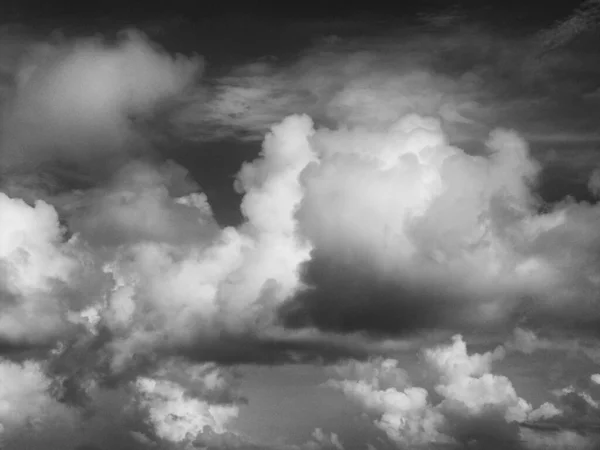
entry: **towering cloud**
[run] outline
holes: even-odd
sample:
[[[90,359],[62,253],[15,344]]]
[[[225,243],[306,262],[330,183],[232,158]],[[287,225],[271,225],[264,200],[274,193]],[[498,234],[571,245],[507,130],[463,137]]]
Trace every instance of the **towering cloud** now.
[[[580,320],[592,320],[591,311],[585,307],[598,279],[593,265],[586,263],[596,256],[597,237],[592,225],[598,209],[587,204],[565,203],[546,213],[539,214],[537,200],[533,190],[539,166],[531,157],[524,141],[511,131],[497,130],[490,135],[484,155],[475,156],[449,145],[437,119],[408,115],[383,132],[361,127],[335,130],[319,129],[310,140],[319,159],[300,175],[305,195],[298,211],[300,229],[314,245],[313,258],[307,268],[307,283],[315,288],[302,293],[298,301],[300,308],[290,308],[289,324],[313,324],[325,329],[341,331],[373,330],[400,333],[423,327],[448,326],[458,329],[465,324],[501,325],[526,313],[534,322],[542,316],[556,317],[564,312],[569,298],[567,325]],[[584,247],[575,243],[575,228]],[[559,249],[567,249],[574,253],[566,254]]]
[[[202,58],[171,57],[137,32],[129,31],[112,42],[100,39],[27,41],[13,49],[17,57],[0,61],[6,81],[1,91],[0,151],[0,345],[30,352],[0,360],[0,417],[4,439],[16,448],[39,448],[45,441],[53,448],[129,448],[256,447],[230,429],[245,400],[236,392],[233,372],[216,363],[293,361],[385,352],[418,344],[393,339],[455,334],[505,332],[520,324],[544,332],[597,333],[600,241],[598,205],[568,199],[549,206],[538,195],[541,161],[518,131],[494,126],[516,125],[509,115],[530,100],[518,93],[558,76],[539,58],[540,42],[524,38],[522,51],[510,51],[511,42],[468,26],[469,45],[457,37],[446,41],[455,66],[440,68],[441,42],[450,31],[434,26],[435,32],[400,45],[374,40],[363,45],[327,42],[288,66],[263,62],[235,69],[212,87],[199,85]],[[492,366],[513,349],[529,355],[550,343],[519,327],[510,343],[486,353],[469,354],[461,334],[454,335],[450,344],[428,345],[420,359],[434,385],[411,381],[396,359],[384,357],[338,365],[332,385],[364,408],[379,433],[398,446],[425,448],[431,444],[493,449],[546,444],[528,433],[542,422],[570,431],[598,419],[598,403],[587,390],[574,387],[556,392],[555,399],[536,408],[519,395],[508,377],[492,373]],[[168,128],[182,139],[233,136],[263,140],[260,156],[242,164],[235,180],[243,221],[238,226],[220,227],[209,198],[185,168],[155,152],[156,137]],[[289,449],[344,449],[339,435],[317,429],[307,443]],[[589,177],[589,192],[598,194],[598,172]],[[519,79],[518,89],[509,88],[502,77]],[[473,60],[490,60],[500,60],[469,69]],[[521,64],[495,71],[512,58]],[[112,430],[106,443],[98,439],[107,427]],[[504,92],[509,100],[490,107]],[[485,89],[482,80],[499,81]],[[586,389],[599,382],[593,374]]]
[[[202,434],[207,441],[226,432],[226,424],[238,414],[239,397],[231,396],[229,382],[216,366],[177,368],[169,362],[172,353],[184,352],[198,360],[216,359],[222,341],[248,336],[257,341],[264,330],[273,326],[275,308],[300,288],[300,265],[309,258],[310,244],[298,235],[294,213],[302,197],[298,176],[314,155],[307,139],[313,124],[306,116],[285,121],[266,138],[262,157],[242,168],[236,186],[245,193],[242,209],[247,221],[238,228],[221,228],[216,223],[206,196],[180,165],[145,157],[152,143],[144,131],[142,122],[185,91],[199,73],[200,59],[172,59],[136,33],[129,33],[112,46],[96,39],[53,45],[31,44],[30,53],[14,71],[14,85],[4,105],[1,157],[5,193],[0,193],[1,333],[3,344],[41,346],[34,356],[48,361],[5,366],[10,373],[22,373],[31,383],[5,391],[25,396],[9,403],[16,421],[7,432],[12,443],[20,436],[33,448],[44,440],[53,425],[42,425],[34,443],[22,432],[30,417],[36,421],[52,407],[66,419],[56,426],[71,446],[85,445],[90,436],[77,437],[77,426],[93,427],[78,408],[103,409],[101,398],[121,395],[122,402],[108,409],[127,422],[117,433],[126,433],[122,446],[189,445]],[[73,191],[68,188],[82,173],[86,182]],[[339,446],[337,438],[318,434],[315,438]]]

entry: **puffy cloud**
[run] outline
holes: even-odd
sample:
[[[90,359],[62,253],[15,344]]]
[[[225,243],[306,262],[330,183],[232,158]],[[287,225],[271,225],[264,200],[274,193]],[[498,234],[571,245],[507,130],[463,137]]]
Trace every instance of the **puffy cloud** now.
[[[61,448],[73,450],[88,446],[100,449],[116,448],[145,449],[153,448],[168,450],[182,447],[175,446],[199,439],[204,435],[224,435],[231,419],[237,416],[239,409],[239,399],[230,395],[232,386],[226,372],[213,365],[195,366],[172,360],[155,372],[146,377],[140,376],[132,384],[112,389],[103,388],[93,382],[88,383],[87,390],[90,400],[84,407],[74,406],[58,400],[55,395],[54,379],[46,373],[47,365],[30,360],[19,363],[14,363],[3,359],[0,363],[0,375],[3,381],[0,396],[0,421],[2,425],[1,438],[6,448]]]
[[[99,38],[82,39],[74,42],[55,42],[33,43],[12,73],[13,87],[3,104],[4,112],[2,127],[2,166],[12,168],[22,165],[30,166],[56,159],[76,164],[93,162],[96,171],[111,161],[110,157],[119,159],[119,153],[135,150],[142,136],[132,124],[131,118],[144,119],[165,101],[179,95],[193,82],[202,66],[201,60],[181,57],[174,59],[149,42],[142,34],[132,30],[125,33],[112,45]]]
[[[155,379],[147,377],[140,377],[136,382],[136,386],[141,395],[141,405],[148,409],[149,420],[156,431],[157,436],[168,441],[177,442],[195,439],[198,434],[202,433],[206,426],[217,433],[223,433],[227,423],[238,415],[239,409],[236,405],[218,404],[212,404],[202,399],[195,398],[191,393],[191,389],[184,389],[179,383],[166,379]],[[201,389],[214,389],[214,376],[204,380],[198,379],[197,375],[185,379],[186,383],[202,381],[209,386],[202,386]]]
[[[286,311],[288,323],[295,326],[311,324],[328,330],[347,331],[369,330],[388,333],[400,333],[439,326],[459,327],[469,324],[501,325],[529,314],[534,321],[549,316],[558,322],[566,313],[570,322],[592,319],[593,312],[585,307],[598,280],[592,261],[596,256],[596,234],[592,225],[598,209],[585,204],[566,203],[545,214],[537,214],[533,186],[540,166],[530,157],[526,144],[515,133],[499,130],[489,136],[487,156],[474,156],[449,145],[438,121],[409,114],[385,132],[361,128],[330,130],[321,128],[309,139],[319,160],[307,166],[301,176],[305,194],[297,214],[301,231],[315,246],[306,274],[306,282],[314,288],[301,293],[296,304]]]
[[[0,209],[3,213],[0,228],[0,290],[2,301],[1,328],[0,335],[3,341],[27,344],[43,344],[47,341],[60,337],[73,326],[69,322],[68,311],[78,312],[98,298],[95,288],[103,286],[102,276],[98,274],[96,261],[86,250],[86,246],[76,238],[66,239],[56,211],[52,206],[40,200],[32,206],[19,199],[0,193]]]
[[[594,382],[596,384],[600,384],[600,374],[592,374],[590,378],[592,382]]]
[[[70,420],[71,411],[66,407],[53,400],[49,394],[51,380],[47,378],[41,366],[37,363],[32,361],[26,361],[22,363],[15,363],[3,359],[0,364],[0,368],[2,383],[2,391],[0,395],[2,407],[0,414],[0,422],[3,427],[3,433],[10,433],[17,428],[28,424],[35,429],[41,426],[49,426],[43,421],[54,420]]]
[[[239,397],[229,392],[227,377],[213,365],[177,368],[163,366],[171,353],[202,361],[268,361],[364,354],[401,343],[377,340],[423,330],[501,330],[525,317],[535,325],[594,328],[598,324],[597,304],[598,207],[569,200],[541,213],[534,188],[541,168],[518,133],[498,128],[482,147],[470,152],[453,145],[470,126],[477,140],[494,113],[481,106],[483,93],[478,72],[459,77],[429,71],[430,59],[387,65],[399,51],[312,55],[282,72],[267,64],[243,68],[224,83],[202,108],[202,123],[255,134],[294,110],[311,112],[320,128],[306,115],[287,116],[267,134],[259,158],[242,166],[236,181],[245,222],[237,227],[218,227],[207,197],[180,166],[137,158],[151,147],[145,121],[180,98],[200,71],[200,60],[170,57],[133,32],[112,46],[92,38],[69,45],[31,45],[28,57],[8,69],[14,77],[3,104],[1,165],[13,182],[3,186],[12,196],[0,194],[1,336],[12,343],[59,344],[46,365],[7,366],[7,379],[14,372],[35,372],[23,394],[35,411],[25,408],[14,417],[30,417],[40,408],[56,409],[68,428],[80,421],[76,408],[98,403],[102,393],[128,398],[135,387],[145,426],[117,428],[137,445],[245,445],[226,430],[239,411]],[[339,380],[330,383],[367,408],[377,427],[396,443],[475,442],[482,446],[498,440],[517,446],[518,422],[596,413],[587,397],[564,392],[558,405],[546,404],[536,410],[518,395],[508,378],[491,373],[491,364],[504,356],[504,349],[470,356],[460,336],[451,345],[431,348],[424,357],[438,378],[433,392],[412,385],[395,360],[382,358],[338,367]],[[123,401],[116,399],[77,446],[87,444]],[[341,449],[338,436],[317,431],[308,445]],[[541,341],[522,329],[513,346],[531,353]],[[173,118],[175,124],[195,124],[194,110]],[[487,54],[504,47],[495,41],[470,50]],[[39,176],[31,173],[32,164],[48,172]],[[48,201],[29,201],[44,190]],[[77,191],[60,191],[80,180]]]
[[[554,417],[562,413],[553,403],[545,402],[536,409],[530,412],[527,419],[534,422],[541,421]]]
[[[298,237],[294,212],[301,198],[298,174],[313,156],[305,135],[312,125],[308,118],[291,118],[275,128],[265,142],[263,156],[253,163],[244,166],[239,177],[239,187],[246,192],[241,207],[248,221],[239,228],[216,228],[206,204],[198,194],[186,201],[166,199],[164,188],[162,194],[172,211],[169,217],[180,231],[174,234],[173,226],[138,221],[139,215],[135,201],[123,208],[121,218],[131,217],[132,222],[114,222],[119,226],[129,227],[141,241],[119,248],[115,259],[105,267],[116,282],[104,313],[107,325],[119,336],[113,345],[118,355],[117,366],[135,352],[142,352],[166,346],[192,346],[196,340],[218,340],[219,333],[238,335],[255,333],[272,324],[275,308],[300,288],[300,265],[309,258],[310,245]],[[184,227],[188,227],[191,237],[184,246],[165,240],[169,236],[181,241]],[[144,228],[149,226],[168,235],[151,240]],[[113,208],[104,209],[108,220],[114,220]],[[139,195],[149,195],[152,191],[142,186]],[[173,213],[181,210],[179,218]]]
[[[89,414],[81,410],[57,401],[52,394],[53,380],[46,375],[44,364],[28,360],[21,363],[17,363],[2,359],[0,363],[0,373],[2,384],[0,422],[2,426],[1,437],[3,446],[8,449],[25,448],[37,449],[50,448],[78,449],[93,443],[98,448],[127,448],[136,449],[148,448],[137,444],[131,436],[128,427],[135,423],[135,417],[123,408],[127,405],[119,395],[105,391],[96,396],[93,412]]]
[[[506,352],[502,346],[491,352],[468,354],[466,345],[461,336],[454,336],[451,344],[434,346],[423,351],[423,361],[435,380],[433,394],[424,388],[413,386],[403,370],[397,367],[397,361],[377,359],[366,363],[347,363],[333,367],[333,374],[344,379],[332,379],[327,383],[360,404],[373,418],[375,425],[386,433],[388,438],[400,445],[412,448],[428,448],[432,445],[448,446],[448,448],[523,448],[521,424],[552,420],[564,411],[547,402],[534,410],[530,404],[518,395],[508,377],[490,373],[492,362],[504,358]]]
[[[173,59],[133,32],[112,46],[95,39],[46,47],[34,45],[30,59],[13,68],[16,83],[4,105],[4,133],[0,158],[11,182],[2,186],[25,200],[0,193],[1,324],[3,340],[15,344],[37,344],[54,349],[35,353],[45,363],[31,363],[41,387],[31,388],[22,410],[17,401],[11,403],[15,418],[31,416],[28,408],[46,408],[46,403],[73,415],[72,422],[57,425],[56,446],[101,445],[93,440],[99,426],[123,415],[114,408],[132,412],[125,427],[116,427],[116,446],[171,448],[194,441],[226,440],[226,425],[238,414],[241,398],[231,393],[227,374],[213,365],[179,369],[164,364],[175,352],[200,361],[224,359],[256,361],[258,353],[278,353],[278,358],[290,360],[287,348],[295,346],[277,337],[275,308],[301,288],[300,265],[310,257],[311,244],[299,236],[294,213],[303,195],[298,175],[314,157],[306,136],[313,130],[309,117],[292,117],[273,129],[267,137],[260,158],[243,166],[235,186],[244,195],[242,210],[246,220],[239,228],[218,226],[207,198],[184,168],[172,162],[162,163],[144,155],[151,142],[131,119],[144,119],[179,94],[195,79],[199,60]],[[104,411],[83,437],[62,444],[84,420],[80,412],[99,409]],[[15,425],[15,434],[33,449],[49,434],[48,427],[27,441],[25,418]],[[338,446],[339,438],[317,433],[317,444]],[[101,396],[124,397],[105,410]],[[86,181],[75,190],[66,190],[80,173]],[[48,166],[61,167],[46,180]],[[41,174],[31,174],[31,163],[42,169]],[[304,345],[301,339],[294,345],[301,350]],[[107,173],[94,177],[108,166]]]
[[[466,345],[460,336],[454,336],[452,345],[425,350],[425,358],[432,367],[440,373],[440,382],[435,388],[436,392],[444,398],[440,408],[453,408],[457,404],[471,415],[477,415],[492,408],[503,415],[507,422],[520,422],[524,420],[531,409],[531,405],[517,395],[509,379],[505,377],[491,374],[491,362],[495,359],[500,359],[504,357],[504,350],[501,346],[493,353],[467,355]]]

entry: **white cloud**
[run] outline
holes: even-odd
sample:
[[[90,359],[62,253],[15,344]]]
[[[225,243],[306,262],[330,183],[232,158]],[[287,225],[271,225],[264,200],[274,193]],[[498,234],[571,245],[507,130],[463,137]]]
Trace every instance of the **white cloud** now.
[[[40,200],[34,206],[30,206],[20,199],[11,198],[0,192],[0,209],[2,213],[2,220],[0,224],[0,273],[3,313],[0,317],[0,335],[2,339],[19,343],[42,343],[47,339],[51,339],[61,335],[67,328],[65,313],[70,307],[77,309],[81,300],[74,298],[69,305],[69,296],[65,295],[67,290],[76,286],[86,258],[75,240],[65,241],[55,208]]]
[[[535,422],[538,421],[542,421],[546,419],[549,419],[558,415],[561,414],[561,410],[557,408],[553,403],[545,402],[536,409],[531,411],[527,416],[527,420]]]
[[[470,441],[482,445],[500,438],[502,442],[519,442],[517,424],[527,419],[551,417],[554,412],[548,403],[532,413],[532,406],[518,395],[508,378],[490,373],[492,361],[504,358],[504,347],[499,347],[493,352],[469,355],[461,336],[454,336],[452,344],[433,347],[423,351],[424,361],[436,380],[434,388],[440,401],[430,400],[427,389],[412,386],[403,371],[389,361],[373,360],[369,371],[367,362],[356,366],[362,369],[350,371],[347,364],[335,369],[336,375],[350,379],[331,379],[329,384],[360,404],[368,412],[374,415],[374,422],[392,441],[406,445],[420,445],[439,444],[456,445]],[[381,387],[380,382],[390,378],[392,370],[397,370],[403,381],[403,387]]]
[[[207,427],[217,433],[224,433],[227,423],[238,415],[240,408],[236,405],[228,405],[212,404],[202,399],[195,398],[184,390],[178,383],[164,379],[158,380],[147,377],[140,377],[136,382],[137,388],[141,395],[141,405],[148,409],[150,423],[154,426],[157,436],[168,441],[174,442],[191,441]]]
[[[434,388],[444,399],[439,408],[453,410],[458,406],[462,410],[466,410],[467,414],[476,416],[492,409],[496,412],[502,414],[507,422],[519,422],[524,420],[532,407],[528,402],[518,396],[512,384],[508,378],[490,373],[492,361],[504,358],[504,347],[499,347],[492,353],[468,355],[466,345],[460,336],[454,336],[452,346],[441,346],[425,351],[425,360],[440,374],[440,383]]]
[[[150,145],[140,123],[166,102],[185,95],[201,69],[200,59],[171,58],[134,32],[112,47],[94,38],[69,45],[32,45],[29,59],[13,70],[16,83],[5,103],[0,163],[4,170],[48,161],[58,165],[83,163],[94,171],[122,165],[91,188],[52,197],[55,207],[41,200],[33,205],[0,193],[0,276],[3,301],[0,335],[12,343],[54,344],[55,337],[65,338],[61,345],[93,361],[81,369],[81,380],[124,379],[139,369],[136,386],[158,438],[175,442],[189,441],[206,431],[223,435],[240,409],[233,398],[221,401],[228,384],[216,369],[183,370],[177,375],[159,368],[165,353],[177,351],[201,360],[220,353],[224,340],[239,353],[255,340],[272,339],[283,345],[303,343],[332,344],[341,332],[405,333],[422,328],[502,327],[524,313],[536,322],[564,320],[575,324],[598,320],[598,207],[567,201],[539,214],[533,189],[540,167],[517,132],[496,129],[476,155],[451,145],[461,127],[475,126],[486,111],[472,99],[482,93],[476,73],[457,80],[422,69],[418,60],[399,75],[381,56],[364,52],[345,59],[323,53],[279,73],[267,64],[248,67],[231,79],[203,109],[207,123],[253,134],[278,121],[266,137],[259,159],[243,165],[237,179],[245,222],[239,227],[219,228],[207,198],[179,167],[129,161]],[[451,344],[427,350],[425,359],[438,376],[434,394],[412,384],[393,358],[340,366],[334,385],[374,414],[374,424],[396,442],[411,444],[467,439],[479,425],[502,425],[497,432],[512,436],[514,422],[563,418],[582,405],[595,411],[598,403],[582,394],[563,392],[559,409],[549,402],[536,410],[517,394],[509,378],[490,373],[493,362],[504,357],[504,349],[471,355],[458,335]],[[4,392],[10,408],[25,398],[14,417],[20,425],[46,407],[70,418],[71,410],[45,393],[50,381],[36,362],[21,365],[3,365],[7,380],[22,376],[25,385]],[[528,354],[543,344],[533,333],[518,329],[512,346]],[[283,324],[310,327],[297,333],[283,329],[277,315],[284,304],[306,321],[285,315]],[[341,449],[340,437],[315,431],[314,444]],[[286,116],[292,104],[313,113],[316,121],[331,124],[331,129],[317,127],[307,115]],[[305,273],[321,270],[335,285],[329,292]],[[59,212],[75,235],[67,240],[59,225]],[[127,430],[139,444],[151,435],[139,430]],[[174,120],[195,123],[194,110]],[[525,297],[533,298],[529,310],[522,314]],[[294,92],[285,91],[292,79]]]
[[[287,119],[266,138],[261,158],[244,166],[239,176],[239,187],[245,192],[241,209],[248,220],[238,228],[215,229],[209,217],[207,226],[199,222],[192,213],[179,219],[172,213],[169,218],[176,221],[180,230],[192,223],[205,235],[203,239],[187,242],[185,246],[168,244],[164,238],[156,242],[142,241],[120,249],[118,258],[106,267],[112,273],[116,284],[106,316],[123,331],[122,338],[114,344],[120,356],[116,359],[125,361],[135,351],[146,351],[163,342],[167,345],[191,345],[194,339],[201,336],[211,338],[218,336],[219,330],[233,333],[256,332],[271,324],[275,308],[300,288],[300,265],[309,259],[310,245],[298,236],[294,214],[302,195],[298,179],[299,173],[313,157],[306,135],[313,125],[307,117]],[[139,222],[135,209],[124,208],[123,213],[132,220],[127,226],[143,238],[146,221]],[[171,201],[171,208],[195,208]],[[207,213],[205,208],[196,215]],[[123,321],[130,322],[123,329]]]
[[[0,393],[0,439],[7,448],[29,448],[33,450],[48,448],[61,448],[73,450],[85,445],[96,445],[99,449],[117,448],[146,449],[156,447],[163,449],[179,447],[164,445],[170,443],[191,442],[204,433],[222,434],[239,411],[237,399],[229,396],[232,386],[226,372],[213,365],[189,365],[176,361],[171,361],[149,377],[138,377],[133,386],[124,386],[111,389],[103,388],[92,382],[87,388],[90,402],[84,407],[76,407],[55,399],[56,380],[46,374],[46,364],[29,360],[19,364],[3,359],[0,363],[0,378],[2,382]]]
[[[52,421],[59,423],[63,421],[70,422],[76,415],[66,407],[53,400],[49,394],[51,380],[47,378],[43,371],[43,367],[39,363],[32,361],[26,361],[22,363],[16,363],[1,359],[0,364],[0,377],[2,381],[0,393],[0,419],[4,432],[9,435],[19,428],[30,424],[34,430],[44,427],[52,426]]]

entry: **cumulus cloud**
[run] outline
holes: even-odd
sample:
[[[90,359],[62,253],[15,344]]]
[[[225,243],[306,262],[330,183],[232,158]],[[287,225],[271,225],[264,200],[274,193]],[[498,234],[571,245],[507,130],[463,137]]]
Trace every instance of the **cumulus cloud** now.
[[[102,276],[98,274],[95,259],[86,251],[85,246],[76,238],[66,239],[55,209],[43,201],[38,201],[32,206],[19,199],[0,193],[0,205],[2,212],[2,221],[0,225],[0,268],[2,313],[0,317],[2,341],[18,344],[42,344],[64,334],[71,326],[68,319],[68,311],[80,311],[99,297],[95,289],[103,285]]]
[[[260,349],[262,332],[274,326],[276,307],[301,288],[300,265],[309,258],[310,244],[298,235],[294,214],[302,194],[297,177],[313,156],[306,137],[313,125],[308,117],[290,118],[267,135],[261,157],[243,166],[235,186],[244,195],[242,210],[246,220],[239,228],[218,226],[206,196],[182,166],[147,155],[152,143],[140,127],[154,111],[184,92],[200,71],[200,59],[171,58],[139,34],[131,31],[111,46],[97,39],[43,45],[33,42],[27,57],[13,68],[14,84],[4,104],[1,156],[6,193],[0,193],[2,220],[0,235],[2,340],[12,345],[35,345],[43,347],[35,356],[46,361],[12,371],[37,369],[31,390],[31,408],[46,408],[44,401],[74,416],[65,436],[72,434],[82,419],[78,408],[95,408],[103,395],[129,398],[145,426],[123,430],[138,445],[189,445],[201,434],[206,442],[226,432],[226,424],[237,416],[242,398],[230,396],[229,381],[216,366],[206,366],[174,369],[168,362],[174,352],[202,361],[218,359],[219,345],[232,347],[240,360],[246,341]],[[91,176],[76,189],[69,189],[75,175],[110,169],[100,177]],[[338,438],[316,433],[318,444],[339,446]],[[47,168],[56,165],[69,174],[66,178]],[[25,421],[17,427],[22,436]],[[24,406],[22,416],[32,415]],[[50,184],[42,177],[50,172]],[[75,439],[72,445],[88,445]],[[9,406],[18,411],[19,401]]]
[[[461,335],[455,335],[450,345],[439,345],[424,350],[422,356],[428,370],[435,380],[433,391],[414,386],[395,360],[374,359],[369,362],[351,362],[335,366],[331,372],[337,376],[328,382],[329,386],[340,390],[370,413],[375,425],[385,432],[390,440],[405,448],[431,448],[435,445],[450,448],[469,448],[528,449],[539,448],[547,440],[544,433],[548,430],[561,430],[560,442],[571,441],[584,448],[594,442],[581,434],[581,424],[594,421],[591,417],[597,410],[597,403],[586,392],[576,392],[572,387],[555,392],[557,405],[547,402],[536,408],[517,394],[510,380],[506,377],[491,373],[492,363],[505,357],[505,349],[501,345],[491,352],[469,354]]]
[[[0,363],[2,382],[0,421],[2,425],[1,438],[5,448],[29,448],[33,449],[52,448],[76,449],[87,448],[146,449],[153,448],[167,450],[189,448],[184,446],[207,437],[234,436],[228,429],[230,420],[237,416],[241,399],[232,395],[232,385],[227,373],[214,365],[191,365],[178,360],[170,360],[158,370],[145,376],[139,376],[130,383],[111,389],[103,388],[92,380],[85,387],[91,401],[84,406],[67,403],[56,397],[55,378],[48,374],[46,364],[30,360],[18,364],[4,359]]]
[[[569,326],[581,321],[593,323],[595,315],[588,306],[598,280],[592,261],[596,258],[595,207],[584,203],[566,202],[545,213],[538,213],[539,204],[534,189],[540,166],[531,156],[525,142],[514,131],[496,130],[489,137],[484,155],[475,156],[449,144],[438,120],[409,114],[384,132],[363,128],[318,129],[309,139],[318,159],[300,174],[304,195],[297,213],[300,230],[314,245],[311,262],[307,265],[305,281],[314,288],[303,292],[285,314],[289,324],[295,326],[311,324],[329,330],[401,333],[423,328],[447,327],[458,329],[466,324],[486,323],[487,327],[499,326],[528,315],[535,323],[553,321]]]
[[[160,50],[138,32],[130,31],[123,34],[115,45],[100,38],[83,39],[72,42],[35,42],[30,45],[11,74],[12,88],[3,101],[2,140],[2,165],[5,169],[25,165],[31,167],[50,160],[66,161],[71,164],[94,163],[97,169],[121,153],[136,151],[143,137],[132,124],[132,119],[143,120],[165,101],[182,93],[195,79],[202,67],[201,59],[173,58]]]
[[[2,424],[9,439],[37,439],[35,446],[52,436],[58,447],[85,422],[85,434],[72,445],[104,445],[95,440],[104,425],[126,416],[113,441],[160,448],[256,446],[228,429],[244,400],[232,392],[227,371],[209,362],[300,361],[318,357],[361,356],[403,344],[385,338],[412,337],[418,332],[502,331],[524,321],[536,328],[598,329],[598,206],[569,199],[550,207],[540,201],[536,188],[542,168],[519,133],[507,128],[490,129],[490,122],[511,115],[489,106],[505,85],[483,89],[486,69],[467,70],[473,59],[459,51],[464,39],[446,40],[458,67],[435,71],[445,30],[440,35],[393,47],[374,41],[358,52],[355,44],[330,43],[287,67],[267,62],[238,68],[210,89],[195,85],[203,66],[200,58],[171,57],[137,32],[128,32],[111,44],[98,38],[40,43],[33,39],[14,49],[19,57],[1,62],[8,81],[2,92],[0,227],[0,338],[9,345],[37,346],[35,356],[48,361],[2,362],[6,404],[15,417]],[[537,409],[520,397],[508,378],[490,372],[509,347],[470,356],[460,335],[451,344],[429,348],[422,357],[436,381],[432,390],[414,386],[393,358],[338,366],[334,386],[366,408],[378,430],[402,445],[455,444],[520,446],[519,422],[553,421],[572,424],[571,416],[595,416],[597,405],[590,395],[566,391]],[[208,197],[183,167],[153,154],[153,139],[163,126],[185,138],[240,136],[254,139],[268,129],[259,158],[242,164],[234,185],[241,197],[242,225],[219,227]],[[491,36],[464,49],[479,58],[512,59],[506,40]],[[303,448],[343,448],[340,437],[318,429]],[[511,346],[531,354],[542,341],[522,328]],[[538,65],[517,76],[539,82]],[[467,151],[456,144],[471,139],[478,143]],[[417,49],[437,49],[430,58]],[[85,419],[94,404],[97,419]],[[173,360],[173,354],[201,365]],[[28,436],[30,425],[42,430]]]
[[[222,434],[227,423],[238,415],[239,409],[237,405],[221,404],[212,404],[202,398],[198,399],[198,394],[203,390],[223,389],[223,382],[213,373],[203,374],[202,371],[194,370],[193,374],[187,373],[183,380],[186,384],[193,385],[186,389],[177,382],[170,379],[164,375],[159,378],[141,377],[136,380],[136,387],[140,394],[141,398],[140,402],[142,407],[148,410],[149,421],[155,429],[157,436],[168,441],[177,443],[187,440],[194,440],[207,427],[215,433]]]
[[[94,445],[107,445],[113,448],[122,448],[143,449],[131,436],[128,427],[135,423],[133,416],[123,409],[125,405],[119,397],[103,391],[95,402],[93,414],[87,415],[81,410],[57,401],[52,394],[52,379],[46,375],[43,363],[32,361],[26,361],[22,363],[15,363],[2,359],[0,366],[3,387],[1,397],[3,409],[0,419],[2,426],[1,438],[4,448],[29,448],[33,449],[54,448],[76,449]]]

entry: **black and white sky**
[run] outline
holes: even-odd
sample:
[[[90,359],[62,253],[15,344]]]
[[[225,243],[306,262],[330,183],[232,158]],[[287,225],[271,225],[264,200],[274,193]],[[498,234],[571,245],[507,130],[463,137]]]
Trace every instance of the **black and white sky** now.
[[[600,0],[554,2],[438,1],[351,4],[343,1],[299,2],[168,2],[157,6],[132,2],[34,2],[6,2],[0,8],[0,448],[17,450],[394,450],[466,449],[487,450],[600,450]]]

